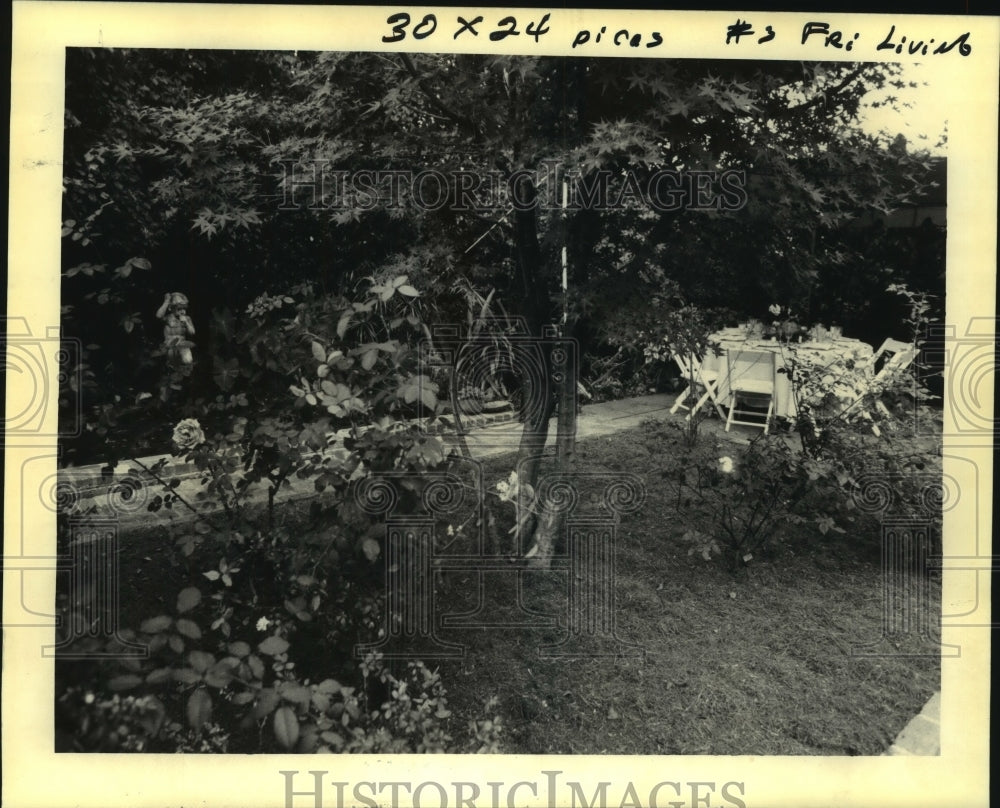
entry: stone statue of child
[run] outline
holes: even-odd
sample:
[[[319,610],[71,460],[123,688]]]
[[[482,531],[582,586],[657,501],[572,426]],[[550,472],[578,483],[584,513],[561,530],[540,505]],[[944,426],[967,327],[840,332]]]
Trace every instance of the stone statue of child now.
[[[164,331],[164,347],[170,360],[177,361],[185,365],[191,365],[193,361],[192,348],[193,344],[187,337],[196,333],[193,324],[186,312],[189,299],[183,294],[176,291],[165,295],[164,300],[155,315],[159,318],[165,320]]]

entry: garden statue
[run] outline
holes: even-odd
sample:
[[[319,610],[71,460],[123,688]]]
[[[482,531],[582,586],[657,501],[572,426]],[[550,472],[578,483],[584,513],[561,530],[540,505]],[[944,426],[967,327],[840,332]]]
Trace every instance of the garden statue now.
[[[188,335],[193,335],[195,331],[192,321],[186,312],[188,300],[184,294],[177,292],[165,294],[164,300],[155,315],[159,318],[165,320],[164,333],[164,347],[170,360],[177,361],[184,365],[191,365],[193,361],[192,351],[193,343],[188,339]]]

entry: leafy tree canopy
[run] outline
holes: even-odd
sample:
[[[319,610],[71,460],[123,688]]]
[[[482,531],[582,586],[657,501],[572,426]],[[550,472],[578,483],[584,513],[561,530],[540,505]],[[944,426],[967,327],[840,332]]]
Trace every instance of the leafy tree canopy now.
[[[196,321],[223,307],[239,310],[263,291],[278,293],[305,279],[321,292],[346,293],[363,277],[407,276],[424,290],[428,314],[442,321],[464,321],[470,301],[495,290],[494,300],[538,328],[568,310],[570,328],[591,345],[634,341],[636,331],[676,294],[691,302],[757,314],[776,301],[821,313],[825,291],[833,283],[843,303],[863,307],[873,278],[883,290],[894,270],[850,224],[873,212],[886,212],[914,197],[926,181],[929,157],[862,131],[858,118],[867,92],[904,84],[894,64],[552,58],[428,54],[73,50],[68,51],[64,205],[64,300],[68,329],[104,346],[105,377],[120,363],[139,368],[157,334],[150,315],[165,291],[186,289]],[[678,205],[653,204],[652,180],[670,172],[702,172],[704,199],[718,199],[722,173],[732,170],[729,210],[697,202],[699,188],[688,184]],[[358,186],[359,171],[440,172],[421,185],[382,183],[376,196]],[[562,211],[560,181],[565,175],[585,201]],[[561,249],[568,246],[569,296],[560,295]],[[327,180],[320,190],[308,185],[316,170]],[[109,378],[105,392],[131,384]]]

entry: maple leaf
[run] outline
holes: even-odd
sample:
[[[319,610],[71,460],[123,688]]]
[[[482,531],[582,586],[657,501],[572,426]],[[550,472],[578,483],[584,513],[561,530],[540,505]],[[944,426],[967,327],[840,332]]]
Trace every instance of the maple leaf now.
[[[689,116],[690,106],[687,102],[681,99],[675,99],[669,103],[667,107],[670,115],[679,115],[685,118]]]

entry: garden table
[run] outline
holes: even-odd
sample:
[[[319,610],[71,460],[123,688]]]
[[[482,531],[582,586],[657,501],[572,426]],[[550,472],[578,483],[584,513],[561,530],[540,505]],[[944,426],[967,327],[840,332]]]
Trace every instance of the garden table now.
[[[725,328],[708,336],[710,347],[705,358],[703,369],[718,373],[717,399],[727,407],[730,396],[726,351],[765,351],[777,354],[777,369],[808,365],[812,378],[809,389],[820,394],[833,393],[846,410],[871,383],[870,365],[874,354],[873,347],[856,339],[837,337],[824,341],[787,342],[748,336],[743,328]],[[775,381],[774,416],[792,418],[796,413],[795,398],[788,373],[779,372]]]

